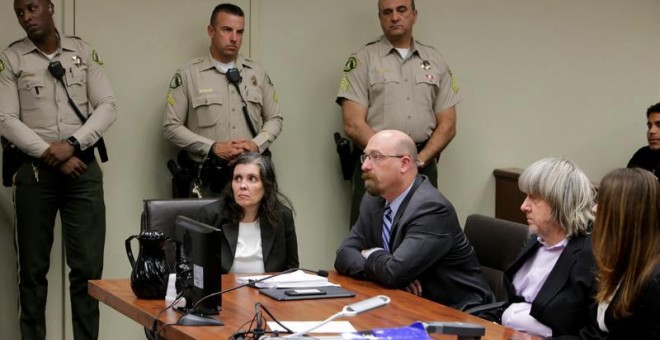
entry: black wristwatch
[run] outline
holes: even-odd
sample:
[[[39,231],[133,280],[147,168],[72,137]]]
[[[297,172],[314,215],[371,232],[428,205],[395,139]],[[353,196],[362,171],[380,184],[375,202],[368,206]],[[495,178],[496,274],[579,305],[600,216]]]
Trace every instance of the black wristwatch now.
[[[71,136],[66,139],[66,142],[73,146],[75,151],[77,152],[80,151],[80,144],[78,140],[73,136]]]

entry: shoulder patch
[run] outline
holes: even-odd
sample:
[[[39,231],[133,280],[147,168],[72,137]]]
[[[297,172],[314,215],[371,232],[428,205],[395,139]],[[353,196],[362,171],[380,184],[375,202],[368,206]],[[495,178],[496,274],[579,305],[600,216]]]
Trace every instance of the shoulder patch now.
[[[5,69],[6,68],[4,63],[2,59],[0,59],[0,73],[4,71]]]
[[[354,69],[358,66],[358,62],[354,55],[351,55],[348,59],[344,67],[344,72],[349,72]]]
[[[171,81],[169,86],[171,90],[172,89],[175,89],[181,86],[183,83],[182,79],[179,73],[176,73]]]
[[[103,60],[100,57],[96,51],[97,50],[93,50],[92,54],[92,58],[97,64],[102,65],[104,64]]]

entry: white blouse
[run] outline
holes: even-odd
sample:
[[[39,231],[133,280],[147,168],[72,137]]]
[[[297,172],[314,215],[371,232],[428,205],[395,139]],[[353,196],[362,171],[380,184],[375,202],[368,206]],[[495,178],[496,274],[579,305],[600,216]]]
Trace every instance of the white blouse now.
[[[257,219],[255,222],[245,223],[239,223],[239,229],[237,245],[233,264],[228,273],[238,273],[242,274],[246,273],[253,274],[259,274],[265,272],[262,247],[261,234],[259,222]]]
[[[620,286],[620,281],[612,295],[603,301],[598,304],[597,313],[597,320],[600,330],[604,331],[605,332],[609,332],[606,325],[605,320],[605,315],[611,301],[614,295],[618,290]]]

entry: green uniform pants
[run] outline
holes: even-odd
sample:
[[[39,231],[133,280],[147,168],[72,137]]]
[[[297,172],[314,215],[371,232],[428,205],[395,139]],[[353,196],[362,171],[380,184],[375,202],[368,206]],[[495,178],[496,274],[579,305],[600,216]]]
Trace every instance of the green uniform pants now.
[[[70,269],[69,275],[74,339],[98,339],[99,311],[98,302],[87,294],[87,280],[101,279],[105,236],[105,207],[103,197],[103,186],[101,169],[95,159],[87,164],[87,169],[80,178],[72,178],[35,160],[26,160],[19,169],[16,176],[15,200],[17,221],[16,233],[19,273],[20,326],[23,339],[45,339],[45,309],[48,284],[46,276],[50,265],[50,254],[54,237],[54,225],[56,214],[60,213],[67,265]]]

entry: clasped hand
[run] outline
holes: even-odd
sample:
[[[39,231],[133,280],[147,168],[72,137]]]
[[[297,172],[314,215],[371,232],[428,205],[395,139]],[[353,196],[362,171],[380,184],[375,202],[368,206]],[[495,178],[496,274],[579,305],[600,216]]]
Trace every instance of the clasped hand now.
[[[75,178],[80,177],[86,170],[86,164],[76,157],[72,156],[67,160],[63,163],[58,166],[58,170],[65,174]]]
[[[56,168],[64,174],[75,178],[81,176],[86,170],[86,164],[77,157],[73,156],[76,149],[72,145],[65,141],[58,141],[50,144],[48,148],[44,152],[41,157],[42,161],[49,166]]]
[[[230,162],[237,157],[246,152],[259,152],[258,146],[254,142],[250,140],[233,140],[235,141],[222,142],[218,142],[214,144],[214,149],[213,151],[215,155],[225,160]]]

